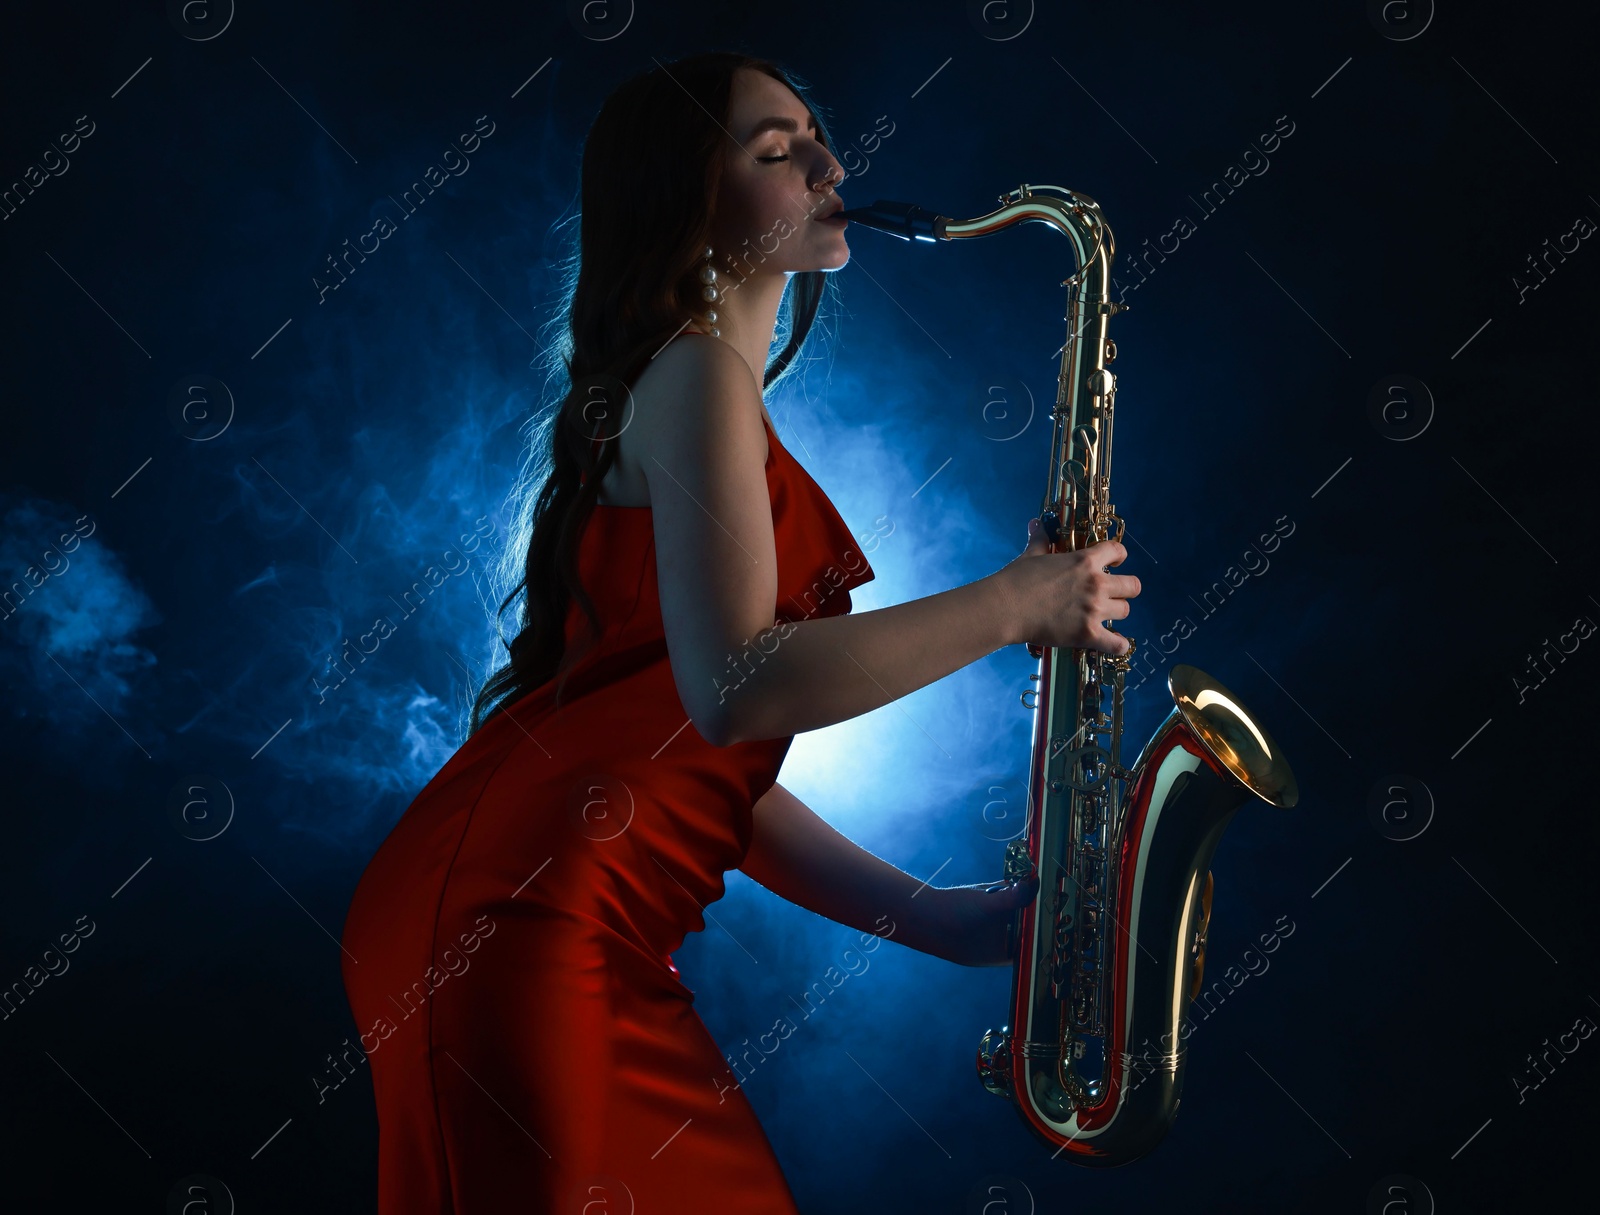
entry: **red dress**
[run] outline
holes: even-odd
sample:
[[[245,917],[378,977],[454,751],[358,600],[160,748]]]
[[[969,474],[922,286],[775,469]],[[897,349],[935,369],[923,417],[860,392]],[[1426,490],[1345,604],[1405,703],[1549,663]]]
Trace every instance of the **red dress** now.
[[[580,541],[580,568],[601,620],[601,638],[568,678],[565,705],[555,709],[553,680],[488,720],[422,790],[371,859],[355,891],[343,932],[342,976],[371,1070],[379,1121],[378,1206],[381,1215],[497,1215],[509,1211],[658,1215],[674,1212],[799,1215],[770,1143],[669,957],[690,932],[704,929],[703,909],[724,894],[723,873],[740,865],[751,842],[753,805],[774,783],[792,737],[713,747],[690,722],[676,691],[663,634],[650,508],[600,505]],[[777,619],[797,621],[849,612],[850,589],[875,577],[853,536],[827,497],[768,428],[767,476],[777,553]],[[582,614],[571,606],[566,636],[577,637]]]

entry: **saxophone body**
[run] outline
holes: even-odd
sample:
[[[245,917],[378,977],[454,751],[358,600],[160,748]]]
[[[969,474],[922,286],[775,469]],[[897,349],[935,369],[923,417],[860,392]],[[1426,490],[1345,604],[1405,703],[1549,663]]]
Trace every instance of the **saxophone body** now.
[[[1239,806],[1260,802],[1287,809],[1299,800],[1294,775],[1277,744],[1225,686],[1190,665],[1176,664],[1167,677],[1172,709],[1129,769],[1120,762],[1124,680],[1134,644],[1125,655],[1028,645],[1040,664],[1022,701],[1033,713],[1026,829],[1006,846],[1005,877],[1040,875],[1039,895],[1017,914],[1009,1023],[984,1034],[976,1054],[980,1078],[988,1090],[1011,1100],[1029,1127],[1060,1156],[1087,1167],[1123,1165],[1151,1151],[1171,1127],[1181,1098],[1190,1002],[1199,994],[1213,887],[1209,866],[1218,842]],[[1040,514],[1054,551],[1072,551],[1124,535],[1125,525],[1109,499],[1116,388],[1108,321],[1127,306],[1109,300],[1114,240],[1095,200],[1058,186],[1024,185],[1001,198],[999,210],[960,222],[909,204],[883,201],[841,215],[906,239],[932,241],[984,236],[1026,220],[1045,223],[1073,242],[1078,270],[1061,284],[1069,290],[1046,490]]]

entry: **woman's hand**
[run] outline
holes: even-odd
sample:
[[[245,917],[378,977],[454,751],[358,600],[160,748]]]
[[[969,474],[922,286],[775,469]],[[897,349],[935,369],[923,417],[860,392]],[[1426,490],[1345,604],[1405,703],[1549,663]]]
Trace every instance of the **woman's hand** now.
[[[1140,594],[1141,584],[1137,576],[1110,574],[1106,567],[1118,565],[1126,558],[1126,548],[1114,540],[1101,541],[1082,550],[1052,553],[1039,518],[1029,520],[1029,542],[1023,552],[999,572],[1011,590],[1016,640],[1051,647],[1092,649],[1118,656],[1129,651],[1128,639],[1107,629],[1101,622],[1126,618],[1131,610],[1128,600]]]
[[[966,886],[929,889],[923,893],[936,896],[929,926],[935,945],[929,951],[949,961],[968,966],[999,966],[1011,964],[1012,959],[1007,950],[1007,938],[1016,912],[1037,897],[1039,878],[1035,875],[1020,882],[982,883]]]

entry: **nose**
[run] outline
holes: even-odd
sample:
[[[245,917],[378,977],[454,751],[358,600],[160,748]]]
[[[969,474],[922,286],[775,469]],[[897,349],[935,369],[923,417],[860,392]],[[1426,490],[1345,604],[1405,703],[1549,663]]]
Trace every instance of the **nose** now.
[[[836,159],[826,149],[822,149],[809,180],[809,188],[814,193],[822,194],[830,191],[844,180],[847,175]]]

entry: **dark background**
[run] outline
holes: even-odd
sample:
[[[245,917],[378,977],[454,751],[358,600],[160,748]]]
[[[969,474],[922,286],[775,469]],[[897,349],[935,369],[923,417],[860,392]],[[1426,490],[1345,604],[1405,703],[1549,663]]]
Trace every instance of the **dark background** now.
[[[1009,970],[967,970],[887,944],[749,1078],[747,1091],[807,1212],[960,1211],[997,1176],[1009,1210],[1363,1211],[1386,1177],[1406,1175],[1390,1211],[1544,1209],[1588,1186],[1600,1041],[1570,1035],[1600,1022],[1592,911],[1595,806],[1583,766],[1600,638],[1578,639],[1600,610],[1592,551],[1597,241],[1578,237],[1600,220],[1591,53],[1574,7],[1263,5],[641,4],[609,6],[248,5],[9,6],[0,39],[5,108],[0,185],[39,165],[56,173],[0,224],[6,296],[3,582],[10,587],[78,522],[90,535],[0,622],[6,784],[0,1042],[7,1199],[30,1208],[159,1210],[189,1175],[221,1179],[242,1211],[372,1211],[377,1125],[365,1066],[340,1085],[327,1057],[356,1036],[340,982],[338,935],[356,878],[391,824],[456,746],[468,693],[494,651],[487,544],[336,691],[319,699],[312,680],[480,519],[505,536],[504,502],[542,386],[531,371],[574,233],[580,140],[607,92],[657,59],[723,46],[775,57],[812,84],[849,169],[847,204],[897,197],[969,219],[1025,180],[1068,186],[1097,198],[1117,236],[1119,417],[1114,486],[1144,590],[1124,628],[1155,656],[1178,616],[1196,626],[1174,654],[1230,685],[1288,750],[1303,794],[1294,811],[1246,806],[1219,847],[1207,980],[1256,968],[1191,1037],[1182,1113],[1156,1153],[1108,1173],[1057,1162],[974,1077],[978,1035],[1005,1019]],[[1043,485],[1069,246],[1032,224],[980,241],[915,247],[858,226],[805,375],[771,400],[781,435],[861,534],[892,519],[858,612],[980,578],[1017,554]],[[994,877],[1027,757],[1026,652],[1016,646],[868,717],[797,739],[781,779],[860,843],[942,886]],[[856,938],[733,873],[713,923],[675,958],[725,1049],[766,1031]],[[483,115],[495,126],[470,163],[319,304],[315,278]],[[1208,614],[1200,599],[1279,520],[1289,536]],[[1134,691],[1124,747],[1134,752],[1164,715],[1162,678]],[[1129,264],[1185,216],[1196,228],[1140,283]],[[204,830],[174,814],[173,796],[199,781],[212,793]],[[1249,173],[1213,215],[1198,202],[1233,164]],[[94,128],[63,166],[46,152],[84,115]],[[1410,810],[1371,811],[1396,774],[1411,782]],[[172,403],[193,382],[213,385],[210,417]],[[1286,919],[1294,929],[1265,960],[1245,952]],[[1545,682],[1527,691],[1529,657],[1549,645]],[[1248,150],[1292,128],[1264,165]],[[1398,383],[1411,406],[1380,408]]]

